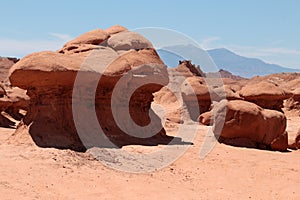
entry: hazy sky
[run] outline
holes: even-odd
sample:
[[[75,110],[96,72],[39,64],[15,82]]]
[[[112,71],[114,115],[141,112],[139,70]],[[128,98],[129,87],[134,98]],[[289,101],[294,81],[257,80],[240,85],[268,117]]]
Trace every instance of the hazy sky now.
[[[97,1],[55,0],[49,1],[27,0],[11,1],[0,0],[0,17],[1,21],[0,38],[0,56],[15,56],[20,57],[32,52],[44,50],[55,50],[64,44],[67,40],[87,31],[98,28],[105,28],[117,24],[123,25],[130,29],[145,27],[163,27],[185,33],[197,41],[205,49],[224,47],[244,56],[260,58],[268,62],[279,64],[287,67],[300,68],[300,1],[296,0],[234,0],[180,1],[154,0],[148,1],[144,0],[134,1]]]

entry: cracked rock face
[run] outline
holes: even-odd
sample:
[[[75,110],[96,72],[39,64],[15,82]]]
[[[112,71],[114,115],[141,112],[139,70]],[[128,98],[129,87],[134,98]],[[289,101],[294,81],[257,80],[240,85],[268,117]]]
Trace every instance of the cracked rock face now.
[[[94,113],[98,123],[107,137],[118,146],[135,143],[151,143],[151,141],[167,140],[160,120],[150,107],[154,96],[151,94],[159,90],[169,82],[166,67],[159,57],[149,41],[140,35],[129,31],[125,28],[120,26],[116,26],[105,30],[98,29],[84,34],[65,44],[63,48],[55,52],[48,51],[31,54],[20,60],[10,71],[10,80],[12,85],[25,89],[30,97],[29,109],[22,123],[15,135],[29,133],[33,140],[38,146],[45,147],[67,148],[82,151],[88,147],[98,145],[92,138],[96,137],[91,129],[96,130],[97,126],[89,121]],[[134,125],[127,117],[129,116],[139,126],[144,127],[152,123],[157,127],[154,133],[148,137],[144,131],[134,131]],[[80,122],[74,120],[74,108],[78,118],[86,120],[81,127]],[[77,129],[86,126],[85,130],[78,135]],[[82,137],[90,139],[83,146]]]

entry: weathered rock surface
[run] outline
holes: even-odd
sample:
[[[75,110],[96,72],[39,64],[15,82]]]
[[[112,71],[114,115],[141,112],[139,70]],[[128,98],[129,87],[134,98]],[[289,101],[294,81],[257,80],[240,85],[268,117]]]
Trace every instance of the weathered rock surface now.
[[[295,150],[300,149],[300,128],[297,133],[296,131],[296,134],[291,134],[291,137],[289,137],[289,146],[287,146],[291,149]]]
[[[205,77],[206,75],[201,71],[200,67],[192,64],[191,61],[184,60],[179,62],[179,65],[175,68],[169,70],[169,74],[171,78],[170,82],[171,83],[167,86],[173,88],[171,92],[167,87],[162,88],[159,92],[155,93],[155,103],[162,105],[167,109],[165,110],[171,111],[168,116],[167,119],[176,123],[191,120],[195,121],[199,121],[199,115],[206,112],[210,110],[212,105],[213,101],[220,101],[223,99],[234,100],[238,99],[242,99],[236,91],[234,86],[227,85],[223,86],[221,77],[217,74],[210,74],[210,77]]]
[[[199,76],[200,77],[205,77],[205,73],[200,69],[200,66],[195,66],[191,61],[187,60],[182,60],[184,61],[179,61],[179,65],[175,68],[175,71],[179,72],[182,76],[187,77]]]
[[[13,65],[19,61],[20,60],[16,58],[12,58],[0,57],[0,82],[1,80],[0,89],[0,126],[3,127],[14,127],[15,125],[14,119],[15,120],[20,120],[23,116],[22,111],[24,112],[28,108],[29,98],[26,94],[26,91],[16,87],[11,87],[8,78],[9,70]]]
[[[293,92],[292,90],[293,96],[288,99],[284,102],[284,107],[285,107],[290,110],[300,110],[300,88],[295,89]]]
[[[283,105],[283,101],[286,99],[290,98],[293,94],[289,91],[284,89],[273,83],[265,81],[264,81],[254,84],[248,84],[242,88],[239,92],[240,96],[244,98],[244,100],[252,102],[264,108],[280,111],[282,111]]]
[[[213,115],[212,111],[207,111],[209,112],[202,113],[199,117],[197,121],[201,124],[203,125],[207,125],[208,126],[213,124]]]
[[[0,126],[3,127],[14,127],[16,123],[11,120],[20,120],[24,117],[24,113],[28,108],[29,102],[29,98],[26,94],[26,91],[16,87],[11,88],[7,87],[6,86],[7,90],[3,90],[3,95],[1,90],[0,101],[0,113],[1,111],[0,118]]]
[[[8,80],[8,74],[9,70],[13,65],[19,61],[20,60],[16,58],[4,57],[0,57],[0,82],[5,85]]]
[[[111,35],[125,31],[128,31],[128,29],[124,27],[119,25],[115,25],[115,26],[110,27],[105,30],[106,33],[110,35]]]
[[[42,52],[29,55],[20,60],[11,70],[10,80],[12,85],[27,90],[31,100],[28,112],[23,121],[23,125],[20,129],[24,130],[24,127],[28,127],[28,131],[34,141],[38,146],[47,147],[68,148],[81,151],[93,146],[98,145],[96,139],[103,138],[97,130],[99,124],[107,137],[117,145],[123,145],[137,143],[169,142],[170,138],[166,136],[165,132],[161,125],[161,121],[150,108],[153,97],[152,93],[159,90],[168,83],[168,77],[166,67],[148,41],[135,33],[130,32],[121,27],[113,27],[104,31],[100,29],[86,33],[69,42],[61,49],[56,52]],[[130,135],[134,130],[133,125],[126,116],[126,111],[136,124],[145,128],[150,122],[155,124],[157,130],[149,137],[145,132],[140,131]],[[97,125],[92,122],[93,114],[96,114]],[[113,116],[113,110],[117,110],[117,116]],[[78,122],[77,119],[85,119],[85,122]],[[78,123],[83,125],[78,129]],[[81,140],[87,140],[84,145]],[[74,109],[79,112],[74,113]]]
[[[128,31],[124,31],[117,34],[112,35],[107,41],[108,46],[109,46],[117,51],[126,51],[132,49],[136,49],[136,50],[149,48],[153,48],[152,43],[142,36],[140,34]]]
[[[182,96],[183,100],[187,106],[187,108],[190,114],[191,120],[192,118],[195,122],[200,114],[209,111],[210,108],[212,103],[211,100],[210,91],[208,87],[205,83],[205,80],[201,77],[188,77],[185,81],[181,86]]]
[[[109,35],[107,32],[101,29],[97,29],[85,33],[70,41],[66,44],[64,45],[67,46],[78,44],[89,44],[98,45],[100,44],[107,39],[108,39]]]
[[[166,119],[172,123],[182,123],[190,121],[191,119],[190,115],[188,111],[186,103],[182,97],[182,91],[180,86],[184,83],[185,79],[189,77],[199,77],[204,76],[204,74],[199,67],[197,67],[190,62],[192,61],[182,60],[184,61],[179,61],[179,65],[175,68],[168,68],[169,80],[169,84],[161,89],[159,92],[154,93],[154,102],[159,105],[163,107],[166,112]],[[194,101],[197,101],[196,97]]]
[[[234,80],[244,80],[246,79],[240,76],[236,75],[235,75],[230,72],[223,69],[221,69],[217,72],[213,73],[212,72],[208,73],[208,76],[214,75],[218,74],[219,75],[223,78],[226,78]]]
[[[288,140],[286,131],[286,117],[280,112],[272,110],[264,109],[260,107],[253,103],[239,100],[235,100],[233,101],[223,101],[215,107],[214,124],[213,129],[216,134],[220,134],[219,141],[224,143],[229,144],[236,146],[250,147],[268,149],[283,151],[287,150],[288,144]],[[226,116],[223,115],[226,113]]]

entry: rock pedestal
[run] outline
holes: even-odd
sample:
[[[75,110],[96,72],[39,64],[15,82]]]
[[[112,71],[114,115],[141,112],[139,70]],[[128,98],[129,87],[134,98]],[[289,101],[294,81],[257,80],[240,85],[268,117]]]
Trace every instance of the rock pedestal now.
[[[152,93],[159,90],[168,83],[168,76],[166,68],[149,41],[137,34],[129,31],[123,27],[117,26],[106,30],[97,30],[88,32],[69,42],[61,49],[56,52],[42,52],[29,55],[19,61],[12,69],[10,73],[10,80],[12,85],[25,89],[30,97],[29,109],[19,129],[24,130],[24,126],[28,127],[28,131],[37,146],[46,147],[66,148],[81,151],[93,146],[100,146],[108,143],[102,142],[97,140],[109,140],[118,146],[129,144],[142,143],[149,144],[154,142],[163,143],[169,141],[159,119],[151,109],[151,103],[153,99]],[[151,123],[155,124],[157,128],[151,132],[151,127],[147,130],[153,134],[149,136],[144,132],[135,131],[134,123],[143,128]]]

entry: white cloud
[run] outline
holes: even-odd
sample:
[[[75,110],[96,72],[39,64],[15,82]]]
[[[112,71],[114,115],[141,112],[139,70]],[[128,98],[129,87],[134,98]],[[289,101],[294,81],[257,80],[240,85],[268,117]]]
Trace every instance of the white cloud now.
[[[245,56],[269,56],[277,54],[278,56],[278,54],[283,55],[281,54],[294,55],[300,55],[300,51],[298,50],[285,48],[277,47],[268,48],[249,46],[231,45],[226,45],[223,47],[233,50],[237,51],[241,53],[246,54]]]
[[[54,39],[36,40],[24,40],[8,39],[0,38],[0,54],[1,56],[22,57],[26,55],[34,52],[50,50],[54,51],[62,47],[65,42],[71,39],[71,36],[67,35],[68,34],[53,33],[49,33],[53,38]]]
[[[264,52],[272,54],[287,54],[300,55],[300,51],[298,50],[293,49],[281,48],[264,48],[266,49],[261,49],[262,52]]]
[[[68,41],[72,39],[72,37],[71,36],[67,34],[57,33],[49,33],[49,35],[53,36],[59,39],[64,41]]]
[[[201,48],[204,49],[216,48],[216,44],[213,44],[217,41],[222,39],[221,38],[216,36],[211,36],[213,37],[209,37],[204,39],[199,43]]]

